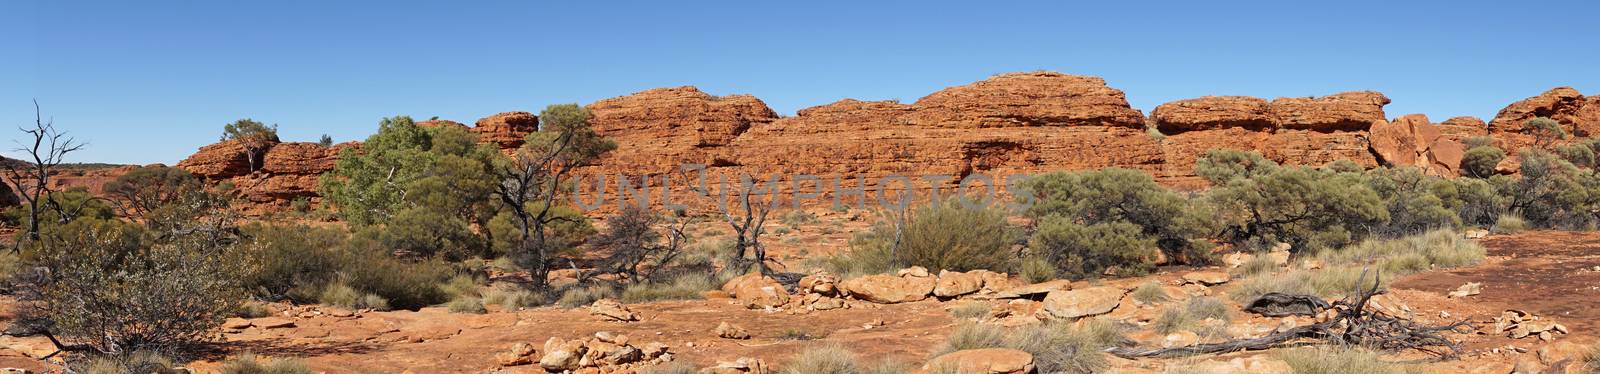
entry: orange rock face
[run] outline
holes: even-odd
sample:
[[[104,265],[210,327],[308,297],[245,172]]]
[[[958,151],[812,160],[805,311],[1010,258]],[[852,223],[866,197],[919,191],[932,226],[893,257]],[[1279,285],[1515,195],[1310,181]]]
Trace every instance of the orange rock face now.
[[[1168,184],[1197,187],[1205,183],[1192,175],[1195,161],[1207,151],[1213,149],[1230,149],[1260,152],[1265,157],[1281,164],[1300,165],[1321,165],[1337,160],[1350,160],[1364,167],[1372,167],[1378,164],[1368,148],[1365,132],[1372,124],[1384,120],[1383,106],[1390,100],[1376,92],[1346,92],[1323,97],[1301,98],[1279,98],[1269,102],[1263,99],[1237,96],[1209,97],[1177,101],[1159,106],[1152,113],[1151,122],[1167,136],[1161,143],[1164,153],[1164,166],[1160,175]]]
[[[176,165],[208,181],[231,181],[240,198],[255,206],[245,207],[248,212],[284,206],[293,199],[304,198],[310,199],[318,197],[317,190],[318,180],[321,175],[333,169],[339,151],[347,147],[355,146],[355,143],[343,143],[328,148],[314,143],[296,142],[271,144],[264,153],[258,169],[252,171],[244,147],[237,142],[227,141],[204,146],[195,154]]]
[[[1429,174],[1440,176],[1453,177],[1458,175],[1459,167],[1465,148],[1462,143],[1444,137],[1440,126],[1431,123],[1425,115],[1413,114],[1397,118],[1394,122],[1381,121],[1373,125],[1370,130],[1370,141],[1373,152],[1384,162],[1393,166],[1413,166],[1421,168]]]
[[[1256,131],[1268,130],[1276,126],[1269,102],[1260,98],[1240,96],[1209,96],[1200,98],[1176,101],[1160,105],[1152,111],[1151,120],[1162,133],[1171,135],[1192,131],[1238,128]]]
[[[527,134],[537,131],[539,123],[537,116],[527,112],[504,112],[480,119],[470,131],[478,136],[479,142],[496,144],[501,150],[510,150],[521,146]]]
[[[1500,147],[1513,154],[1517,149],[1534,144],[1532,137],[1522,134],[1521,128],[1525,122],[1537,117],[1547,117],[1558,121],[1568,134],[1581,138],[1585,138],[1600,134],[1600,101],[1593,98],[1586,98],[1573,88],[1567,87],[1557,87],[1539,95],[1516,102],[1502,109],[1488,125],[1488,129],[1499,141]]]

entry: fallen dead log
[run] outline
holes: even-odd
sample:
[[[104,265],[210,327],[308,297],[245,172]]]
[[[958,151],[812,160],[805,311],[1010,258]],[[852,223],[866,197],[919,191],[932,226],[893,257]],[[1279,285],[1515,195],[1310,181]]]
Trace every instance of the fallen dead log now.
[[[1175,357],[1249,350],[1260,350],[1295,345],[1323,344],[1364,346],[1382,350],[1418,349],[1442,358],[1456,357],[1461,351],[1460,345],[1442,336],[1442,332],[1455,330],[1468,324],[1466,320],[1439,326],[1424,325],[1386,315],[1366,311],[1366,305],[1372,296],[1382,293],[1376,276],[1371,289],[1359,289],[1352,295],[1331,304],[1309,302],[1310,295],[1284,295],[1275,299],[1315,310],[1310,315],[1320,315],[1328,308],[1337,311],[1330,319],[1310,325],[1297,327],[1262,337],[1180,347],[1149,349],[1133,347],[1115,347],[1105,351],[1124,358],[1155,357]],[[1364,270],[1357,284],[1365,284],[1366,274]]]

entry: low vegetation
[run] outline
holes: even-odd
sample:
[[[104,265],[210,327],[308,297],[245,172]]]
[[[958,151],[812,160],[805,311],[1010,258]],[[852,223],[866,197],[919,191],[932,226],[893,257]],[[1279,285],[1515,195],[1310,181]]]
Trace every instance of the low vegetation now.
[[[1290,349],[1281,351],[1274,356],[1288,364],[1294,373],[1317,374],[1377,373],[1404,373],[1409,372],[1403,367],[1383,361],[1376,352],[1353,347],[1341,347],[1320,346]]]

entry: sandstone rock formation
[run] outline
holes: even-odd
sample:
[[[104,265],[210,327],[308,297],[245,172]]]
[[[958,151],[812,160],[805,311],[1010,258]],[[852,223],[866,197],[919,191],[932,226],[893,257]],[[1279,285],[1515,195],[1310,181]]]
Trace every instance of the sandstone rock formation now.
[[[234,184],[238,196],[258,209],[246,209],[258,212],[262,208],[283,207],[293,200],[302,198],[311,199],[317,197],[318,180],[322,174],[333,169],[338,153],[345,148],[356,146],[354,142],[325,147],[315,143],[295,142],[269,144],[259,164],[252,168],[244,145],[234,141],[225,141],[203,147],[195,154],[177,164],[177,167],[184,169],[203,179],[213,181],[228,181]]]
[[[1152,111],[1151,123],[1167,137],[1161,142],[1163,167],[1157,175],[1166,179],[1169,184],[1191,186],[1204,183],[1193,177],[1194,161],[1211,149],[1233,149],[1259,152],[1269,159],[1282,164],[1319,166],[1337,160],[1349,160],[1364,167],[1374,167],[1378,163],[1368,148],[1365,131],[1373,124],[1384,120],[1383,106],[1391,101],[1380,93],[1365,91],[1340,93],[1323,97],[1263,99],[1237,96],[1210,96],[1162,104]]]
[[[941,355],[932,359],[922,367],[922,373],[942,373],[946,372],[980,374],[1025,374],[1035,372],[1034,356],[1026,352],[1014,349],[1004,348],[983,348],[957,351]]]
[[[1600,100],[1595,97],[1586,97],[1571,87],[1557,87],[1541,94],[1513,103],[1502,109],[1488,125],[1488,129],[1500,142],[1500,147],[1514,153],[1514,150],[1533,144],[1532,138],[1521,133],[1521,128],[1526,121],[1538,117],[1546,117],[1556,120],[1569,135],[1582,138],[1600,135]]]
[[[1441,127],[1431,123],[1426,115],[1412,114],[1397,118],[1394,122],[1380,121],[1374,124],[1370,130],[1370,141],[1373,152],[1385,163],[1394,166],[1413,166],[1425,170],[1428,174],[1447,177],[1459,176],[1459,167],[1466,147],[1460,142],[1444,138]]]
[[[504,151],[512,150],[522,145],[527,134],[537,131],[539,127],[538,117],[527,112],[505,112],[492,115],[478,120],[469,131],[477,135],[480,143],[493,143]],[[450,121],[444,121],[448,123],[455,123]]]

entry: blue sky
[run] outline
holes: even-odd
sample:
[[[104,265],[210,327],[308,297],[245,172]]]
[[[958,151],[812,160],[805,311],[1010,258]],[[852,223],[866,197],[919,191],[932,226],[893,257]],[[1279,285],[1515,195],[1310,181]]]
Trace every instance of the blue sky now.
[[[286,1],[254,2],[32,2],[0,2],[0,124],[4,130],[33,121],[33,98],[56,123],[91,144],[73,162],[174,163],[218,138],[222,125],[243,116],[278,125],[284,139],[313,141],[323,132],[340,141],[365,138],[385,115],[437,116],[466,122],[501,111],[535,111],[551,103],[587,102],[662,86],[694,85],[713,94],[750,93],[784,114],[844,98],[913,100],[944,87],[972,82],[996,73],[1042,69],[1104,77],[1144,112],[1163,102],[1206,95],[1306,96],[1361,89],[1381,90],[1393,99],[1388,114],[1425,113],[1438,120],[1462,114],[1488,118],[1506,104],[1557,86],[1572,86],[1587,94],[1600,94],[1600,3],[1591,1],[1510,3],[1482,2],[1236,2],[1225,6],[1200,2],[876,2],[477,2],[447,3]],[[2,132],[0,140],[17,138],[16,132]]]

